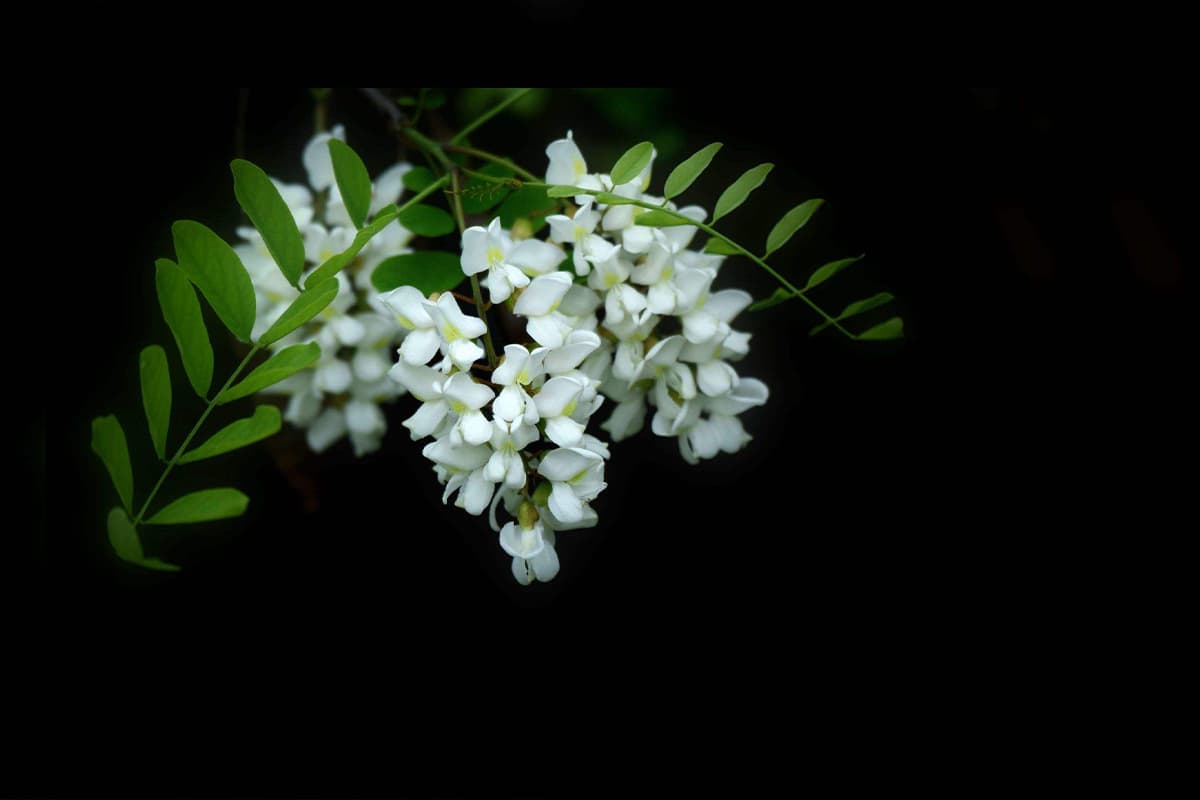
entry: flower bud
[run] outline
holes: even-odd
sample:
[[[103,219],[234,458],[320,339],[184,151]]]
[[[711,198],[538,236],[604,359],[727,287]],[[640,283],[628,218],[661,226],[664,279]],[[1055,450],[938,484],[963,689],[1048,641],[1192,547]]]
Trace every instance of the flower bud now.
[[[532,529],[539,519],[538,513],[532,502],[527,501],[523,501],[520,506],[518,512],[518,522],[523,529]]]

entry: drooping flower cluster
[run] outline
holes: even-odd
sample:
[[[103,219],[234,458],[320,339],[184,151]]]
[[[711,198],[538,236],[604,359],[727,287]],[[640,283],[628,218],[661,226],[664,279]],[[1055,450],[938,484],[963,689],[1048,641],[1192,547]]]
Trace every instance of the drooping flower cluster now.
[[[393,359],[393,349],[405,331],[381,301],[370,280],[373,270],[386,258],[407,252],[412,233],[396,222],[377,234],[348,268],[337,275],[340,290],[334,300],[314,320],[270,346],[277,351],[291,345],[317,341],[322,355],[314,370],[305,370],[265,391],[291,395],[283,418],[306,430],[308,447],[320,453],[348,434],[357,456],[377,450],[388,427],[380,406],[403,394],[404,388],[386,376]],[[316,134],[307,144],[302,155],[309,185],[274,182],[290,209],[305,241],[306,274],[350,245],[356,233],[336,183],[327,143],[331,138],[346,139],[341,125],[329,132]],[[257,312],[253,335],[256,339],[274,323],[300,293],[289,284],[269,253],[261,234],[250,226],[237,230],[244,242],[234,248],[250,274],[256,292]],[[403,177],[412,165],[399,162],[377,176],[372,187],[371,214],[398,200],[404,190]]]
[[[584,193],[566,213],[549,217],[549,242],[516,236],[495,219],[486,227],[471,227],[463,234],[461,261],[464,274],[481,277],[497,315],[507,312],[523,319],[526,339],[504,345],[502,359],[489,378],[480,339],[488,329],[483,319],[466,314],[450,292],[428,299],[412,287],[402,286],[382,298],[409,333],[389,374],[423,404],[403,423],[414,439],[433,438],[423,451],[455,505],[480,516],[486,508],[519,583],[552,579],[559,569],[554,532],[594,526],[599,519],[590,504],[603,489],[608,447],[585,430],[607,397],[616,405],[600,427],[616,442],[640,432],[652,407],[651,432],[676,439],[688,463],[741,449],[750,440],[738,415],[767,401],[768,389],[760,380],[741,377],[731,364],[747,354],[750,335],[733,330],[731,323],[752,298],[739,289],[712,290],[724,257],[688,249],[698,229],[687,225],[664,228],[638,225],[643,208],[627,204],[602,204]],[[645,194],[651,165],[634,180],[614,187],[609,175],[591,174],[570,133],[549,146],[546,183],[606,192],[676,210],[673,204]],[[698,222],[706,217],[704,209],[692,205],[678,212]],[[500,527],[495,514],[500,503],[514,519]]]

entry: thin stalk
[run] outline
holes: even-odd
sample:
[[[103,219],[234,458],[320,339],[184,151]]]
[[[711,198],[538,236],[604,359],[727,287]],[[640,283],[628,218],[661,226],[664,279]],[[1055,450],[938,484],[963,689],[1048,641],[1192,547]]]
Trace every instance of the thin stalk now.
[[[203,412],[199,418],[164,469],[133,522],[134,527],[140,524],[148,508],[167,477],[171,472],[215,406],[217,400],[233,383],[260,348],[259,344],[254,344],[250,351],[242,361],[235,369],[218,392],[209,399]]]
[[[498,114],[530,92],[531,87],[518,90],[491,109],[485,112],[460,130],[450,141],[450,145],[457,145],[472,132]]]
[[[469,279],[476,308],[480,317],[485,322],[485,330],[483,338],[489,365],[493,370],[498,366],[498,360],[491,337],[484,304],[477,275],[472,274]],[[462,207],[459,176],[457,167],[451,167],[450,174],[452,191],[451,196],[455,218],[461,235],[466,230],[465,217]]]
[[[538,177],[507,159],[492,153],[475,148],[456,144],[447,144],[444,149],[450,151],[470,155],[476,158],[505,166],[511,169],[527,181],[538,181]]]

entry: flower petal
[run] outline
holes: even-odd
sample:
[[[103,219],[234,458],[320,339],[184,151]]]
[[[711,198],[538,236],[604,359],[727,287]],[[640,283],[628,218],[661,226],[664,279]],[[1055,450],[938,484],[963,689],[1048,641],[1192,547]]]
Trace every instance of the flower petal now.
[[[536,277],[522,292],[515,304],[513,310],[515,314],[532,317],[542,316],[551,312],[562,300],[571,286],[571,278],[566,272],[554,272]]]

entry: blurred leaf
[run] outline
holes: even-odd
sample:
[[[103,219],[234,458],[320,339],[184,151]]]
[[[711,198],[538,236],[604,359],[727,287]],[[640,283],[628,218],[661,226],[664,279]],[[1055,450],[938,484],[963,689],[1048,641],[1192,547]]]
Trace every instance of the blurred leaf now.
[[[127,514],[121,508],[113,508],[108,515],[107,530],[110,544],[120,559],[153,570],[177,572],[181,568],[153,557],[145,558],[140,539]]]
[[[355,151],[343,142],[332,137],[328,143],[337,184],[347,211],[356,228],[362,228],[370,208],[372,187],[369,174],[361,159]]]
[[[864,256],[860,256],[843,259],[825,264],[816,270],[809,279],[803,289],[806,291],[824,282],[835,275],[843,269],[860,260]]]
[[[316,363],[320,356],[320,346],[315,342],[290,346],[276,353],[248,374],[244,379],[221,394],[217,399],[217,403],[226,403],[247,396],[276,383]]]
[[[707,253],[723,255],[740,255],[741,251],[724,240],[716,237],[712,237],[706,243],[703,252]]]
[[[680,218],[674,214],[665,210],[656,209],[647,211],[634,217],[634,224],[639,225],[653,227],[666,227],[690,225],[695,225],[694,221]]]
[[[722,147],[724,143],[717,142],[708,145],[678,165],[667,178],[665,185],[665,198],[670,199],[684,192],[703,172],[709,165],[716,154]]]
[[[443,106],[446,100],[446,96],[444,92],[437,89],[427,91],[424,98],[423,107],[430,110],[435,110]]]
[[[553,198],[570,197],[581,193],[580,187],[568,186],[551,186],[546,189],[547,196]]]
[[[332,277],[350,264],[372,237],[397,218],[396,214],[390,215],[379,215],[368,225],[357,233],[350,246],[344,251],[329,258],[316,270],[305,279],[305,288],[314,287],[323,281]]]
[[[798,230],[804,226],[824,202],[824,199],[811,199],[797,206],[784,215],[773,228],[768,236],[766,250],[763,256],[764,260],[772,253],[782,247]]]
[[[168,259],[157,259],[156,264],[156,289],[162,311],[180,352],[185,371],[194,390],[201,398],[205,398],[210,387],[213,370],[213,352],[203,320],[202,312],[194,290],[185,273],[173,262]]]
[[[133,492],[133,478],[127,442],[123,429],[115,415],[110,415],[103,417],[93,418],[92,425],[91,449],[97,454],[104,464],[116,489],[126,511],[132,514]]]
[[[265,347],[283,338],[297,328],[311,320],[328,306],[337,295],[340,287],[337,278],[333,277],[302,292],[268,330],[260,336],[258,344]]]
[[[292,213],[276,187],[264,171],[249,161],[237,159],[230,163],[235,182],[235,194],[239,203],[263,237],[269,252],[289,283],[298,287],[305,260],[304,243]]]
[[[889,302],[895,298],[889,292],[881,292],[868,298],[850,303],[835,319],[839,322],[846,319],[866,312]],[[814,335],[833,323],[826,321],[810,330],[810,335]]]
[[[764,181],[774,165],[770,163],[764,163],[748,170],[724,191],[717,201],[712,221],[715,222],[741,205],[755,189],[759,187]]]
[[[412,285],[426,296],[436,291],[448,291],[466,279],[461,264],[461,257],[456,253],[436,251],[422,251],[390,257],[380,263],[372,274],[371,280],[376,289],[382,293],[403,285]]]
[[[858,335],[857,339],[864,340],[887,340],[899,338],[903,337],[903,321],[898,317],[894,317],[886,321],[877,325]]]
[[[234,250],[220,237],[201,223],[183,219],[171,227],[179,265],[204,296],[227,328],[241,341],[249,342],[255,318],[256,301],[251,279]]]
[[[531,221],[534,234],[546,224],[545,217],[559,212],[559,205],[553,198],[549,197],[545,188],[533,186],[523,186],[508,196],[498,210],[504,229],[511,229],[517,219],[524,218]]]
[[[481,213],[498,205],[506,198],[511,190],[511,186],[488,181],[478,178],[471,178],[464,188],[462,198],[464,213]],[[511,178],[515,174],[512,170],[502,165],[490,163],[481,168],[478,172],[497,178]]]
[[[610,173],[612,184],[618,186],[628,183],[636,179],[650,162],[655,150],[652,142],[644,141],[628,149],[615,163]]]
[[[139,357],[139,369],[143,404],[154,449],[159,459],[165,459],[165,450],[172,402],[171,385],[167,359],[163,348],[157,345],[151,345],[142,350]]]
[[[279,409],[271,405],[261,405],[256,407],[253,416],[233,422],[213,435],[203,444],[187,452],[179,459],[179,463],[189,463],[213,457],[249,445],[266,438],[278,432],[281,425]]]
[[[145,524],[176,524],[216,520],[239,516],[244,512],[248,504],[248,497],[234,488],[217,488],[193,492],[172,502],[146,521]]]
[[[399,210],[397,205],[394,203],[389,203],[382,208],[372,216],[377,220],[386,216],[393,216],[397,214]]]
[[[769,297],[756,302],[749,306],[748,310],[753,311],[763,310],[779,304],[796,296],[788,290],[778,286]]]
[[[454,219],[445,211],[439,208],[417,203],[399,214],[399,223],[417,235],[429,237],[438,237],[449,233],[455,229]]]
[[[436,181],[436,177],[432,171],[425,167],[415,167],[405,173],[402,179],[404,186],[411,191],[418,192],[426,188]]]

